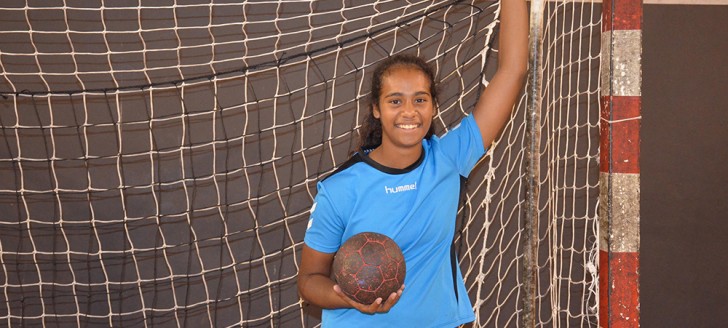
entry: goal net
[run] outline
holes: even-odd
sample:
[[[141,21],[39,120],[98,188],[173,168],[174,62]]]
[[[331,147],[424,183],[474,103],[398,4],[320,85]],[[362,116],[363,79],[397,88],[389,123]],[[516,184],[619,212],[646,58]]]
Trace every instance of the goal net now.
[[[0,326],[178,326],[314,327],[321,321],[316,309],[301,301],[295,287],[304,233],[317,181],[342,165],[354,148],[366,109],[369,75],[378,62],[395,53],[420,54],[435,67],[441,88],[439,110],[434,123],[439,134],[448,130],[470,111],[497,66],[499,4],[491,1],[208,1],[196,0],[136,1],[7,0],[0,3],[0,93]],[[597,237],[600,5],[589,2],[555,1],[545,4],[541,57],[539,98],[540,131],[537,218],[526,216],[526,113],[531,97],[525,91],[508,126],[470,177],[458,217],[456,243],[462,270],[477,319],[473,327],[523,327],[524,299],[532,301],[536,326],[597,327]],[[524,281],[523,251],[531,245],[537,252],[532,281]],[[537,238],[528,238],[523,231],[529,222],[535,222]],[[526,295],[527,285],[535,286],[535,292]]]

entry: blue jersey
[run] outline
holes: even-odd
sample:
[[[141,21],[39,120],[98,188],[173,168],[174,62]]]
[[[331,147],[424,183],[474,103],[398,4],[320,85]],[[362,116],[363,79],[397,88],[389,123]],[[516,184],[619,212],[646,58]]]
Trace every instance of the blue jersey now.
[[[365,154],[357,153],[330,176],[318,183],[316,195],[304,241],[312,249],[326,253],[335,253],[342,243],[355,234],[366,231],[382,233],[393,239],[401,247],[406,263],[405,289],[400,299],[388,313],[369,315],[354,309],[323,309],[322,321],[323,327],[453,327],[474,320],[474,313],[452,248],[461,183],[485,152],[480,132],[472,116],[467,116],[458,126],[442,137],[434,136],[423,141],[423,153],[415,163],[404,169],[388,168],[373,161]]]

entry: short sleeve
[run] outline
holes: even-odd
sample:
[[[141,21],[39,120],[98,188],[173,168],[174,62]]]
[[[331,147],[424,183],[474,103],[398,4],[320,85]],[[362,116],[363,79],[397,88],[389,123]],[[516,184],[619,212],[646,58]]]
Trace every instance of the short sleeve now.
[[[484,147],[480,130],[472,115],[464,117],[459,124],[444,135],[440,137],[440,151],[454,162],[461,176],[467,177],[480,158],[484,155],[486,151]]]
[[[310,215],[304,239],[305,244],[317,251],[327,253],[334,253],[339,249],[341,242],[341,237],[344,231],[344,227],[343,220],[334,207],[331,199],[323,184],[320,181],[317,185],[317,193],[310,211]]]

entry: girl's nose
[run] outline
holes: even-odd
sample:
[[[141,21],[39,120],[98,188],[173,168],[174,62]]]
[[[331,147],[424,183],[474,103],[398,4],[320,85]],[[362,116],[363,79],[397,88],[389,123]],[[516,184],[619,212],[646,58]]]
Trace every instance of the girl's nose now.
[[[416,112],[416,108],[415,104],[411,101],[408,101],[404,103],[403,114],[408,115],[414,115]]]

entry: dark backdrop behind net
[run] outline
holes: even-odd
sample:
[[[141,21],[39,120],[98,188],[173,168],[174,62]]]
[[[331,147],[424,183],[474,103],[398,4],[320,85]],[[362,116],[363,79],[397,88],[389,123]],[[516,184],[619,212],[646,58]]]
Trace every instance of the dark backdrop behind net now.
[[[468,113],[497,66],[497,3],[488,2],[442,1],[420,2],[261,2],[236,4],[169,1],[139,6],[137,1],[72,3],[7,1],[0,8],[1,91],[0,194],[0,320],[8,325],[153,326],[316,326],[318,310],[299,302],[295,283],[299,254],[317,181],[345,161],[354,148],[366,107],[369,78],[373,66],[390,54],[406,52],[422,55],[436,67],[442,91],[435,129],[442,133]],[[592,271],[596,232],[599,35],[600,12],[590,4],[559,3],[547,5],[542,123],[542,222],[540,226],[539,319],[542,325],[595,326],[596,293]],[[478,318],[475,326],[518,325],[524,162],[524,97],[500,140],[471,176],[466,199],[459,214],[457,244],[465,277]]]

